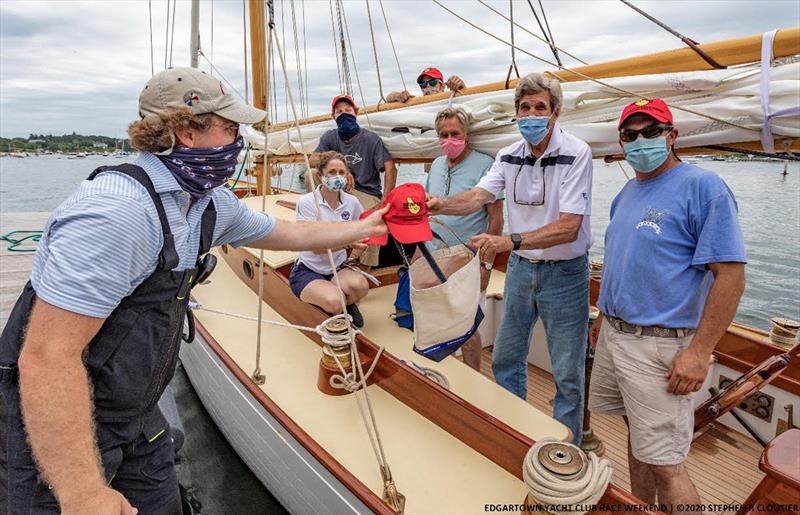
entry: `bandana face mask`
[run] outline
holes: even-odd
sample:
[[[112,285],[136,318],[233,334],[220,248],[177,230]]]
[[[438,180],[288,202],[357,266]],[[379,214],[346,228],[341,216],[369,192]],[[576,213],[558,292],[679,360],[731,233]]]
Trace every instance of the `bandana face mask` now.
[[[232,143],[221,147],[199,148],[174,148],[170,154],[157,156],[166,167],[173,175],[183,190],[189,193],[193,200],[197,201],[214,188],[222,185],[236,172],[237,158],[244,145],[244,139],[240,136]]]
[[[340,136],[343,140],[348,140],[357,135],[360,130],[356,116],[349,113],[343,113],[336,117],[337,130]]]

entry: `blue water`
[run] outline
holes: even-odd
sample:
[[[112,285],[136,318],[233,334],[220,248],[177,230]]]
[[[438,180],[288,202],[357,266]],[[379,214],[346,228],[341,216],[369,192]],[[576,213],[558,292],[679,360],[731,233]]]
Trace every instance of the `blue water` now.
[[[736,319],[745,324],[768,329],[770,316],[779,316],[800,319],[800,196],[800,164],[791,162],[784,177],[784,163],[751,161],[729,162],[708,160],[696,163],[720,174],[736,195],[748,257],[747,286]],[[52,211],[96,166],[124,162],[118,158],[91,156],[84,159],[70,159],[56,155],[22,158],[0,157],[0,216],[5,212]],[[607,165],[595,160],[592,215],[592,227],[595,243],[590,253],[592,257],[602,257],[603,237],[611,201],[626,180],[618,164]],[[422,165],[401,165],[399,182],[424,181]],[[297,174],[288,169],[280,181],[284,187],[298,186]]]

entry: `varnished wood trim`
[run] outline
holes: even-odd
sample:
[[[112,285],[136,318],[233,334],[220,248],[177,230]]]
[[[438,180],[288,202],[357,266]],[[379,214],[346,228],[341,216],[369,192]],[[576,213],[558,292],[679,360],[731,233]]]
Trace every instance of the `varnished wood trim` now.
[[[196,320],[196,328],[198,332],[209,347],[247,390],[266,410],[273,417],[320,463],[328,470],[372,511],[386,515],[391,515],[395,513],[381,499],[340,463],[309,435],[271,399],[227,353],[211,334],[200,322]]]
[[[402,402],[519,479],[522,479],[522,464],[527,451],[536,442],[407,366],[389,352],[384,351],[373,373],[375,383]],[[264,271],[264,300],[282,316],[292,323],[315,326],[328,316],[316,307],[300,301],[291,291],[286,277],[265,266]],[[257,291],[257,278],[249,279],[243,276],[241,262],[251,258],[244,249],[236,249],[222,256],[237,275],[253,292]],[[611,505],[643,503],[630,494],[610,484],[603,499]],[[374,358],[379,346],[360,334],[357,341],[360,355],[370,360]],[[323,344],[315,333],[303,333],[318,344]]]

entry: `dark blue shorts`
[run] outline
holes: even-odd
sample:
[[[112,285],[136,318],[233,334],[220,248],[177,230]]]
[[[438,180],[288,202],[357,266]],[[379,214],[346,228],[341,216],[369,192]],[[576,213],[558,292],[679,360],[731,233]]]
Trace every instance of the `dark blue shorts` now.
[[[289,275],[290,286],[294,294],[299,298],[304,288],[311,282],[319,279],[329,281],[333,278],[333,274],[321,274],[311,269],[302,263],[296,261]],[[342,264],[336,271],[340,270],[346,266]]]

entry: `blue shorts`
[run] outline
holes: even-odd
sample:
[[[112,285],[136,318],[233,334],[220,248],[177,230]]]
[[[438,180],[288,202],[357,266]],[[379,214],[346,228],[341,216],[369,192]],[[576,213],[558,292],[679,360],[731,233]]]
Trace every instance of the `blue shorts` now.
[[[296,261],[289,275],[290,287],[294,294],[299,298],[304,288],[311,282],[315,280],[324,280],[329,281],[333,278],[333,274],[321,274],[311,269],[302,263]],[[346,266],[342,264],[336,271],[340,270]]]

